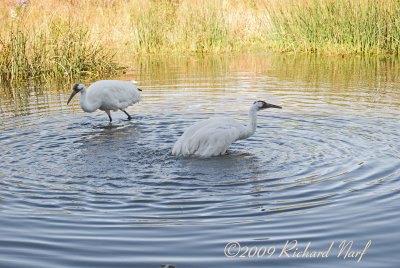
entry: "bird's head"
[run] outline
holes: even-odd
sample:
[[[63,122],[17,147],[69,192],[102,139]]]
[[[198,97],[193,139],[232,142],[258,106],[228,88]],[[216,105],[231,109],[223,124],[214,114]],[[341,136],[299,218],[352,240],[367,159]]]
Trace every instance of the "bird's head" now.
[[[80,83],[78,83],[73,86],[73,91],[69,98],[67,102],[68,105],[69,103],[75,95],[85,88],[84,84]]]
[[[258,100],[260,101],[255,101],[253,104],[253,108],[254,106],[257,110],[261,110],[269,108],[276,108],[281,109],[282,107],[280,106],[268,103],[267,103],[264,101]]]

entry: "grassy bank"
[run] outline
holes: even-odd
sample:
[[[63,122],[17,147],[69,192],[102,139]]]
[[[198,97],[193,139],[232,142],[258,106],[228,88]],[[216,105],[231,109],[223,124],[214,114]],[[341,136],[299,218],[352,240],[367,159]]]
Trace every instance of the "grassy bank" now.
[[[399,54],[400,24],[400,1],[396,0],[379,1],[371,0],[271,0],[267,1],[255,0],[210,0],[68,0],[64,1],[50,0],[11,1],[7,0],[0,3],[0,80],[5,81],[36,79],[66,78],[73,80],[80,76],[100,76],[114,71],[131,60],[133,56],[147,54],[184,54],[225,53],[255,51],[301,52],[343,54]]]
[[[95,76],[107,72],[111,72],[118,67],[113,58],[112,51],[104,49],[104,45],[94,39],[88,26],[79,24],[60,13],[51,13],[35,6],[30,1],[22,1],[15,3],[9,3],[4,9],[1,17],[2,25],[0,32],[0,81],[8,83],[31,80],[41,80],[54,79],[71,80],[79,76]]]

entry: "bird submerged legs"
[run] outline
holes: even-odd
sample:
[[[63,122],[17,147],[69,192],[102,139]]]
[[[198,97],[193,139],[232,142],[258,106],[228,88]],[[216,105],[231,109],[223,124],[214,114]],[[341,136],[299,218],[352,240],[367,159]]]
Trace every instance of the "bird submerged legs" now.
[[[105,110],[105,111],[109,118],[110,122],[112,122],[112,119],[111,114],[109,110]]]
[[[112,122],[112,119],[110,110],[105,110],[105,111],[109,118],[110,122]],[[128,116],[128,120],[131,120],[132,118],[125,110],[121,109],[121,111],[122,111]]]
[[[126,111],[121,109],[121,111],[122,111],[128,116],[128,120],[131,120],[132,118]]]

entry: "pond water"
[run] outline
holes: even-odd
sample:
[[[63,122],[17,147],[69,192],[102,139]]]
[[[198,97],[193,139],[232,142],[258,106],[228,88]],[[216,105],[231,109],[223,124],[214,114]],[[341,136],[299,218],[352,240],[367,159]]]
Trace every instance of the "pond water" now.
[[[25,89],[0,89],[0,267],[161,267],[164,263],[180,267],[283,267],[295,265],[303,267],[398,267],[400,207],[400,95],[399,62],[395,59],[293,56],[289,55],[246,55],[197,58],[176,57],[137,59],[129,73],[116,79],[136,80],[143,90],[141,103],[127,109],[134,119],[129,122],[121,111],[112,113],[114,121],[109,125],[107,115],[100,111],[89,114],[81,111],[77,97],[67,106],[71,85],[60,86],[50,85]],[[254,136],[233,144],[226,155],[207,159],[173,157],[170,153],[173,144],[186,128],[195,122],[213,116],[227,115],[246,123],[248,109],[254,100],[263,100],[284,107],[258,112],[258,128]]]

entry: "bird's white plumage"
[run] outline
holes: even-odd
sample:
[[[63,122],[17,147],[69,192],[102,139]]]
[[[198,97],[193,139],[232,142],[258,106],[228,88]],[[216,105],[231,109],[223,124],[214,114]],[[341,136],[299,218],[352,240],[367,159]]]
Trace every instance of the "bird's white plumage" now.
[[[140,93],[138,87],[131,81],[109,80],[101,80],[92,84],[87,88],[82,84],[78,84],[74,86],[74,91],[81,93],[80,103],[82,108],[85,112],[93,112],[98,109],[105,111],[109,116],[111,121],[110,111],[120,110],[125,112],[127,107],[140,101],[141,99]],[[70,100],[73,96],[71,94]]]
[[[245,126],[238,121],[229,117],[220,117],[212,118],[196,123],[187,129],[174,145],[172,150],[172,154],[178,156],[189,156],[208,157],[221,155],[226,153],[226,151],[231,144],[237,140],[244,139],[254,134],[256,127],[256,112],[261,109],[270,108],[280,108],[279,106],[268,104],[262,101],[257,101],[250,107],[249,114],[249,123]]]
[[[83,109],[87,112],[92,112],[98,109],[105,111],[110,110],[116,111],[120,109],[125,109],[129,106],[140,101],[141,99],[139,91],[137,87],[132,82],[115,80],[102,80],[94,83],[89,86],[86,90],[86,94],[85,98],[81,98],[81,104]],[[83,90],[80,94],[84,94]],[[84,107],[88,108],[86,111]]]
[[[246,131],[245,127],[237,121],[228,117],[219,117],[215,118],[211,118],[197,123],[188,128],[180,138],[178,139],[173,148],[172,155],[180,155],[184,156],[195,155],[202,157],[209,157],[224,154],[230,145],[245,135]]]

